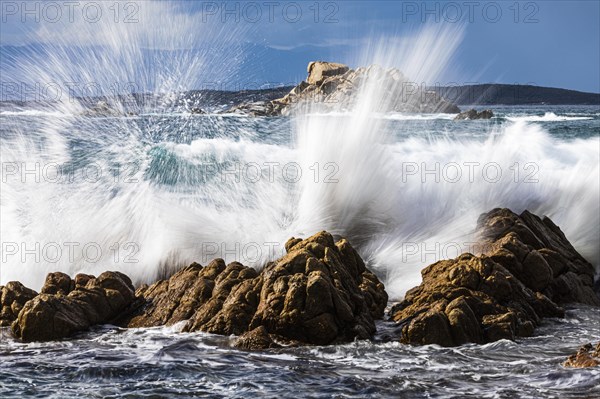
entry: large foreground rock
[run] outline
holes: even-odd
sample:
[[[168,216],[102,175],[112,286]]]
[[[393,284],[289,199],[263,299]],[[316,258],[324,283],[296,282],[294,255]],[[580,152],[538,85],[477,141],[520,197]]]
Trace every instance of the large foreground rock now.
[[[401,325],[401,342],[415,344],[436,344],[444,346],[453,346],[470,342],[477,343],[484,343],[502,339],[514,339],[519,336],[530,336],[542,317],[559,317],[564,315],[562,309],[541,294],[533,292],[527,288],[500,264],[485,256],[478,257],[471,254],[464,254],[455,259],[437,262],[422,270],[423,284],[408,291],[403,302],[393,307],[391,311],[392,319]]]
[[[238,341],[238,346],[246,348],[266,348],[283,344],[305,343],[322,345],[372,337],[375,332],[374,320],[382,317],[387,301],[387,295],[382,284],[365,266],[361,258],[345,239],[335,242],[329,233],[321,232],[307,239],[290,239],[286,244],[287,255],[269,264],[259,273],[236,262],[226,265],[220,258],[203,267],[194,263],[170,278],[139,289],[137,294],[144,298],[146,304],[122,323],[129,327],[144,327],[173,324],[185,320],[184,331],[200,331],[228,335],[243,335]]]
[[[459,345],[467,342],[482,343],[531,335],[543,317],[562,317],[563,311],[554,301],[561,303],[577,302],[595,305],[600,304],[599,297],[593,292],[593,266],[575,251],[558,227],[547,218],[542,219],[526,211],[519,216],[507,209],[495,209],[479,218],[478,226],[483,252],[480,256],[464,254],[455,259],[440,261],[429,266],[422,271],[423,283],[408,291],[403,301],[391,309],[391,318],[401,326],[401,342],[416,344],[437,344],[445,346]]]
[[[19,282],[11,281],[6,284],[6,286],[0,286],[0,327],[10,326],[16,319],[19,313],[27,301],[31,300],[39,294],[33,290],[26,287]]]
[[[77,275],[74,281],[64,273],[53,273],[48,276],[40,294],[26,303],[18,314],[18,318],[12,325],[12,329],[15,335],[24,341],[47,341],[67,337],[78,331],[83,331],[94,325],[106,323],[118,316],[134,302],[135,295],[131,280],[124,274],[117,272],[105,272],[96,278],[85,275]]]
[[[518,215],[507,209],[497,208],[481,216],[478,221],[479,235],[483,251],[496,262],[501,264],[528,288],[535,292],[540,292],[558,304],[577,303],[600,306],[600,298],[594,290],[594,267],[574,249],[561,230],[547,217],[541,218],[527,211]]]
[[[595,367],[600,366],[600,342],[598,342],[594,348],[592,344],[587,344],[581,347],[576,354],[570,356],[563,364],[565,367],[576,368],[582,368]]]
[[[386,69],[377,65],[352,69],[345,65],[331,62],[316,61],[309,63],[307,70],[308,74],[307,79],[296,86],[284,97],[270,101],[239,105],[228,111],[246,113],[257,116],[266,116],[287,115],[300,106],[310,104],[311,108],[326,112],[331,111],[347,111],[352,110],[360,99],[367,99],[374,112],[443,113],[459,113],[460,109],[455,105],[444,99],[433,91],[429,91],[411,81],[395,68]]]

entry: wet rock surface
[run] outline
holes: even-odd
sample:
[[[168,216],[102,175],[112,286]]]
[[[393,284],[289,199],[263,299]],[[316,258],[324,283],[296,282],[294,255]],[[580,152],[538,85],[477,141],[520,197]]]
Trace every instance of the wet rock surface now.
[[[470,109],[470,110],[462,112],[461,112],[453,119],[456,120],[470,120],[487,119],[491,119],[494,115],[492,111],[488,109],[489,110],[486,110],[478,111],[474,109]]]
[[[45,294],[53,294],[51,295],[59,294],[66,295],[70,293],[75,287],[75,280],[71,279],[69,275],[61,272],[54,272],[48,274],[45,281],[40,293]]]
[[[272,101],[257,101],[259,102],[242,103],[234,106],[226,111],[228,113],[235,113],[259,117],[264,116],[275,116],[280,115],[281,111],[279,108],[274,105]]]
[[[369,339],[375,332],[374,319],[382,317],[388,299],[383,285],[365,266],[361,258],[344,238],[336,243],[328,232],[322,232],[304,240],[292,239],[286,244],[287,254],[279,260],[270,263],[259,273],[236,262],[226,265],[220,258],[205,266],[193,264],[175,274],[171,278],[140,289],[138,293],[147,303],[123,323],[129,327],[143,327],[173,324],[187,319],[183,331],[200,331],[228,335],[243,335],[237,341],[240,346],[246,348],[275,347],[280,342],[293,342],[322,345],[349,341],[355,338]]]
[[[577,303],[600,306],[600,297],[594,289],[594,267],[574,249],[561,230],[547,217],[539,217],[527,211],[518,215],[507,209],[495,209],[479,217],[478,230],[484,252],[495,261],[501,264],[527,287],[533,291],[541,293],[558,304]]]
[[[25,304],[27,302],[37,296],[37,292],[24,286],[21,282],[11,281],[4,286],[0,286],[0,327],[10,326],[14,321]]]
[[[596,367],[600,366],[600,342],[598,342],[595,347],[590,343],[587,344],[581,347],[576,354],[571,355],[563,364],[563,366],[571,368],[581,368]]]
[[[92,325],[107,323],[119,315],[132,304],[135,298],[134,289],[130,279],[124,274],[117,272],[105,272],[96,278],[85,275],[79,275],[73,280],[63,273],[53,273],[49,275],[43,288],[39,295],[25,303],[18,316],[12,325],[12,330],[15,336],[25,341],[48,341],[68,337],[77,332],[86,330]]]
[[[266,349],[296,346],[302,345],[302,343],[298,341],[289,339],[276,334],[270,334],[264,326],[259,326],[259,327],[244,333],[235,340],[234,346],[240,349],[254,350],[259,349]]]
[[[273,116],[289,114],[299,106],[310,104],[312,108],[325,112],[332,111],[350,111],[361,97],[368,98],[375,112],[439,113],[459,113],[460,109],[455,105],[439,96],[436,92],[426,90],[408,79],[396,68],[387,69],[376,65],[352,69],[345,65],[331,62],[316,61],[309,63],[307,70],[308,74],[307,79],[296,86],[284,97],[270,101],[241,104],[227,111],[250,114],[256,116]]]
[[[593,267],[573,248],[559,228],[547,218],[540,218],[526,211],[519,216],[507,209],[495,209],[478,219],[478,232],[483,250],[481,255],[464,254],[454,259],[437,262],[422,270],[423,284],[408,291],[403,301],[392,307],[389,317],[401,327],[401,342],[413,344],[436,344],[444,346],[453,346],[469,342],[482,343],[531,335],[543,317],[563,317],[563,311],[557,303],[579,302],[594,305],[600,305],[598,296],[593,291]]]
[[[286,255],[266,265],[260,272],[236,262],[228,264],[217,258],[205,266],[193,263],[165,280],[142,286],[135,292],[129,277],[117,272],[106,272],[97,277],[78,273],[73,279],[61,272],[49,273],[39,295],[16,281],[0,287],[1,323],[5,326],[11,323],[14,335],[24,341],[45,341],[68,337],[93,325],[109,323],[127,327],[148,327],[170,325],[181,322],[183,331],[197,331],[237,336],[234,345],[246,349],[259,349],[308,344],[325,345],[373,338],[376,331],[375,320],[383,317],[388,298],[383,285],[367,268],[359,255],[346,239],[335,241],[330,233],[320,232],[306,239],[292,238],[285,243]],[[507,209],[495,209],[479,217],[477,226],[480,248],[477,255],[466,253],[454,259],[439,261],[422,270],[423,283],[407,292],[404,300],[390,308],[390,319],[398,325],[397,335],[385,338],[418,345],[431,344],[451,346],[467,343],[483,343],[532,335],[543,317],[562,317],[564,313],[560,305],[575,302],[598,306],[600,299],[593,288],[594,268],[572,246],[558,227],[549,218],[540,218],[526,211],[518,215]]]
[[[125,114],[106,101],[98,101],[98,102],[81,113],[82,116],[89,117],[114,117],[125,116]]]
[[[391,318],[401,326],[401,342],[420,345],[435,344],[446,346],[460,345],[468,342],[483,343],[504,339],[514,339],[519,336],[530,336],[543,317],[563,317],[562,309],[545,297],[528,289],[502,266],[486,256],[478,257],[471,254],[464,254],[455,259],[437,262],[422,270],[423,284],[408,291],[403,302],[391,308]]]

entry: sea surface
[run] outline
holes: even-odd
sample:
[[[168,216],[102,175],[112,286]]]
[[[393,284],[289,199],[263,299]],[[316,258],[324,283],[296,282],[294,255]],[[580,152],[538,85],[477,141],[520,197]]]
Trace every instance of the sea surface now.
[[[195,260],[204,265],[217,256],[259,268],[282,254],[284,242],[291,237],[305,237],[324,229],[348,238],[386,286],[392,302],[401,299],[405,291],[420,282],[420,269],[437,260],[454,257],[468,249],[478,215],[498,206],[550,216],[578,250],[598,268],[600,260],[600,112],[599,106],[545,106],[493,107],[494,119],[478,121],[455,121],[447,114],[310,113],[291,117],[260,118],[212,112],[199,116],[175,109],[140,108],[133,116],[85,117],[75,108],[44,109],[3,104],[0,108],[0,148],[2,160],[1,231],[3,250],[0,285],[15,279],[39,291],[48,272],[60,270],[70,274],[121,270],[137,284],[152,282]],[[600,310],[580,306],[568,308],[565,319],[546,319],[531,338],[452,348],[407,346],[395,342],[361,341],[328,347],[309,347],[250,352],[231,348],[232,338],[200,333],[178,333],[178,327],[127,330],[103,325],[72,339],[49,343],[22,344],[14,340],[7,328],[0,331],[0,397],[271,397],[590,398],[600,397],[600,369],[564,369],[560,363],[583,344],[600,340]],[[381,336],[394,327],[383,321],[378,325]]]

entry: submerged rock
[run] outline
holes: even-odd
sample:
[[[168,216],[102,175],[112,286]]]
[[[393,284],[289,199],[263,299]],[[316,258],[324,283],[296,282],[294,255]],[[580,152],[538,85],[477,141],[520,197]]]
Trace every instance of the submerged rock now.
[[[401,342],[416,344],[437,344],[445,346],[459,345],[467,342],[482,343],[531,335],[543,317],[563,317],[563,311],[554,301],[559,303],[578,302],[599,306],[600,300],[593,290],[593,267],[572,247],[558,227],[547,218],[542,219],[526,211],[519,216],[507,209],[495,209],[479,218],[478,227],[484,250],[481,256],[465,253],[454,259],[437,262],[422,270],[423,284],[408,291],[403,301],[393,307],[390,312],[391,319],[401,325]]]
[[[351,110],[356,104],[358,99],[364,96],[369,96],[369,104],[375,112],[441,113],[459,113],[460,109],[455,105],[444,99],[433,91],[428,91],[408,79],[396,68],[387,69],[376,65],[354,69],[342,64],[319,61],[309,63],[307,70],[308,74],[307,79],[296,86],[284,97],[270,101],[258,103],[241,104],[228,111],[246,113],[257,116],[265,116],[288,115],[295,107],[305,104],[310,104],[312,108],[323,112]]]
[[[62,273],[53,273],[48,276],[41,294],[25,303],[12,327],[13,334],[24,341],[47,341],[67,337],[77,332],[87,330],[90,326],[109,322],[120,314],[132,304],[135,298],[134,289],[130,279],[124,274],[117,272],[105,272],[96,278],[88,278],[91,276],[76,277],[74,281]],[[85,281],[85,286],[76,283]]]
[[[237,338],[234,343],[235,347],[242,349],[252,350],[259,349],[278,348],[282,347],[299,346],[303,344],[295,340],[291,340],[276,334],[270,334],[264,326],[260,326],[250,331],[246,332]]]
[[[106,101],[98,101],[97,103],[82,112],[81,115],[87,117],[109,117],[124,116],[125,114],[119,110],[115,108]]]
[[[205,267],[194,263],[169,278],[138,290],[138,294],[145,299],[146,304],[122,323],[129,327],[143,327],[173,324],[187,319],[183,331],[201,331],[226,335],[242,335],[237,342],[240,347],[249,348],[274,347],[280,342],[314,344],[322,345],[372,337],[375,332],[374,319],[382,317],[387,301],[387,295],[382,284],[365,266],[361,258],[344,238],[336,243],[328,232],[322,232],[304,240],[290,239],[286,245],[287,255],[269,264],[259,273],[236,262],[226,265],[222,259],[215,260]]]
[[[570,356],[563,364],[563,366],[573,368],[582,368],[595,367],[600,366],[600,342],[598,342],[595,347],[595,349],[591,343],[589,343],[581,347],[576,354]]]
[[[25,304],[27,302],[37,296],[37,292],[24,286],[24,285],[16,281],[11,281],[4,286],[0,286],[0,327],[10,326],[12,322],[17,319],[19,313]]]
[[[206,112],[202,109],[198,107],[193,107],[188,111],[192,114],[206,114]]]
[[[479,111],[479,112],[474,109],[470,109],[470,110],[462,112],[461,112],[453,119],[456,120],[468,120],[487,119],[491,119],[494,115],[492,111],[490,110],[485,110]]]
[[[283,107],[270,101],[264,102],[255,102],[238,104],[227,111],[227,112],[232,113],[236,113],[254,116],[273,116],[281,114],[282,109]]]

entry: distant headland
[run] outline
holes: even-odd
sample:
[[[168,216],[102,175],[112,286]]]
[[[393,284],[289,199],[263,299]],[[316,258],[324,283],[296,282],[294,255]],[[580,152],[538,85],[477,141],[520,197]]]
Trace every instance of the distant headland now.
[[[458,105],[600,105],[600,93],[591,93],[565,89],[529,85],[509,84],[477,84],[475,85],[447,86],[430,87],[437,94]]]

